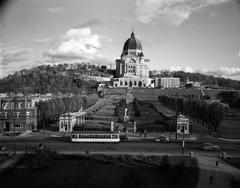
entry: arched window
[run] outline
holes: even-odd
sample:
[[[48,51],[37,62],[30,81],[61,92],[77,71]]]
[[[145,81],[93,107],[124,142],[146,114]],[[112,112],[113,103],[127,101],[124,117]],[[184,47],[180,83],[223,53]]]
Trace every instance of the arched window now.
[[[140,80],[138,85],[140,86],[138,87],[142,87],[142,82]]]
[[[126,80],[125,82],[125,86],[129,85],[128,84]]]
[[[129,86],[130,87],[132,87],[132,81],[130,79]]]
[[[134,86],[138,85],[137,84],[136,80],[135,82],[134,80]]]
[[[120,85],[121,87],[123,83],[121,82],[123,81],[120,81]]]

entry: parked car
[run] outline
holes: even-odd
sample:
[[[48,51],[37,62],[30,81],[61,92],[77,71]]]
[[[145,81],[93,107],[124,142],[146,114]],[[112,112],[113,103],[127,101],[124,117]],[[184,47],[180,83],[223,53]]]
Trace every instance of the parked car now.
[[[154,142],[157,142],[155,143],[160,142],[165,143],[169,142],[169,138],[168,137],[164,135],[160,135],[160,137],[156,137],[154,138]]]
[[[201,150],[206,151],[220,151],[220,147],[217,145],[215,145],[211,143],[204,143],[200,148]]]
[[[7,149],[6,145],[0,145],[0,151],[3,151],[1,152],[7,151]]]
[[[128,140],[128,135],[120,135],[120,142],[127,142]]]

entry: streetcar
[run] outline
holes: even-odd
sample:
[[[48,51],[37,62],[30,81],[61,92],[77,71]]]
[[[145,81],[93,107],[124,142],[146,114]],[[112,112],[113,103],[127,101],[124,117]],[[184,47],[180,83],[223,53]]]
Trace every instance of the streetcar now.
[[[89,143],[93,142],[106,143],[104,142],[113,143],[120,142],[120,137],[119,132],[88,132],[82,131],[80,132],[72,132],[71,137],[71,141],[74,142],[89,142]]]

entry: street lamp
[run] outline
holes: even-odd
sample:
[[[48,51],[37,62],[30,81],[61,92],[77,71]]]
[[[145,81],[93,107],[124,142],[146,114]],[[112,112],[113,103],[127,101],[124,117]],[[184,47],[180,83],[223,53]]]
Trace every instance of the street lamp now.
[[[185,124],[181,125],[181,132],[183,133],[182,146],[182,154],[184,154],[185,142],[185,125],[183,125]]]

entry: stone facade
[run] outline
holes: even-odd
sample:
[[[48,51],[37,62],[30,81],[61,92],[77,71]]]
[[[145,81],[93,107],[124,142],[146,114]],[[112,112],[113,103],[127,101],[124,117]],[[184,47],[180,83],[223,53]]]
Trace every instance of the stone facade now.
[[[121,58],[116,60],[116,77],[118,77],[114,79],[114,83],[113,86],[116,87],[147,87],[148,83],[149,75],[149,69],[147,63],[151,61],[149,59],[145,59],[142,51],[142,47],[141,42],[137,39],[136,38],[134,33],[132,31],[131,37],[125,42],[121,56]]]
[[[76,126],[82,125],[86,122],[85,121],[86,112],[80,111],[78,112],[72,112],[74,113],[69,112],[62,114],[59,118],[59,132],[71,132],[73,131],[73,127]]]

